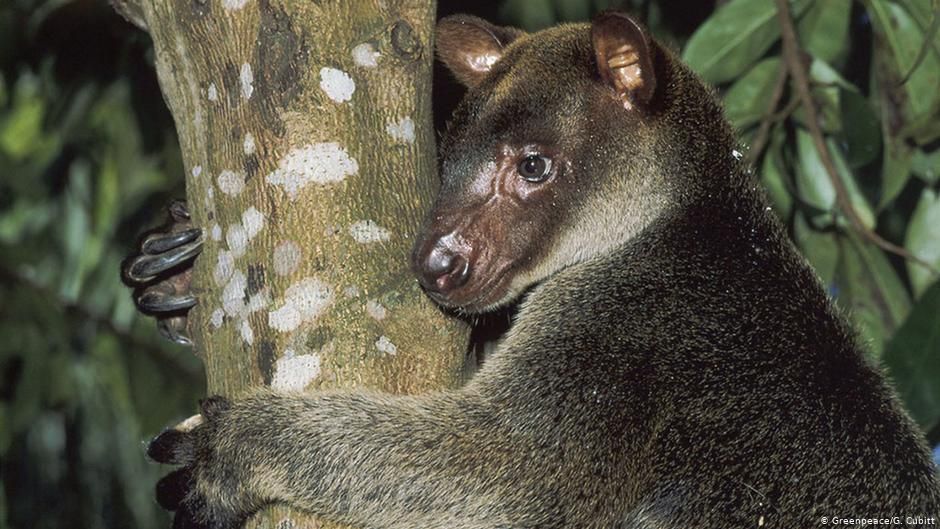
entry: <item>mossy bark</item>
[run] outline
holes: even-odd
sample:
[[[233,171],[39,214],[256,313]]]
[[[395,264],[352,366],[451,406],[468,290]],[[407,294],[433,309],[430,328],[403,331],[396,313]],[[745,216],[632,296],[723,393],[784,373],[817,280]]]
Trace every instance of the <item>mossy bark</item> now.
[[[265,384],[286,389],[367,386],[402,394],[455,386],[460,380],[468,329],[442,315],[420,291],[408,268],[409,247],[436,187],[434,144],[430,105],[431,40],[434,17],[434,2],[346,0],[297,2],[269,0],[117,0],[116,8],[151,34],[162,91],[174,117],[187,171],[187,196],[194,224],[206,229],[206,246],[194,265],[193,288],[200,302],[190,315],[190,333],[205,364],[210,392],[236,396],[247,387]],[[311,518],[279,508],[252,522],[264,527],[321,526]]]

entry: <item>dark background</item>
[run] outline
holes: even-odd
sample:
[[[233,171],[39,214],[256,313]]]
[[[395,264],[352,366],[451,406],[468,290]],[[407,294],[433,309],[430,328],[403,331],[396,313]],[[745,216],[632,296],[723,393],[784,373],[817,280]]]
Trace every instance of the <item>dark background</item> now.
[[[0,528],[169,527],[151,496],[160,468],[144,460],[142,443],[166,424],[191,414],[205,390],[202,368],[190,351],[159,340],[153,322],[137,314],[118,273],[121,259],[132,252],[140,232],[160,221],[169,199],[183,197],[183,169],[171,119],[158,88],[149,38],[121,19],[101,0],[3,0],[0,4]],[[843,179],[853,190],[853,204],[880,235],[935,264],[940,264],[940,203],[938,199],[940,51],[929,0],[794,0],[800,39],[810,56],[814,94]],[[807,139],[801,111],[787,88],[771,119],[765,148],[741,151],[756,160],[755,175],[767,189],[775,209],[840,306],[854,319],[875,360],[896,380],[899,393],[933,445],[940,441],[940,286],[924,270],[863,241],[832,204],[830,183]],[[770,0],[682,1],[511,0],[462,2],[441,0],[440,15],[462,12],[533,30],[564,21],[585,20],[608,6],[624,7],[646,21],[655,35],[683,54],[721,93],[745,146],[754,143],[761,120],[768,119],[768,103],[781,51],[775,19],[755,26]],[[437,66],[434,95],[437,127],[441,128],[462,90]]]

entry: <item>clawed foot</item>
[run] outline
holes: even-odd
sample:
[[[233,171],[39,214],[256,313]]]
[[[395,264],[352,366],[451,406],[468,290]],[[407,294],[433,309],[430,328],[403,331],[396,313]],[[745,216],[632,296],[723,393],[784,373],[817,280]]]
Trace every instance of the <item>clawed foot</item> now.
[[[249,514],[248,501],[240,475],[223,451],[226,445],[220,438],[220,428],[231,407],[231,402],[221,397],[210,397],[200,403],[202,414],[193,417],[171,429],[166,430],[151,441],[148,447],[148,455],[156,462],[183,466],[159,480],[156,489],[156,499],[163,508],[175,512],[173,529],[232,529],[241,525]]]
[[[202,229],[192,227],[189,213],[184,202],[175,200],[168,208],[170,218],[167,224],[145,236],[140,248],[141,254],[127,258],[122,266],[123,277],[126,283],[134,288],[133,298],[139,310],[156,318],[160,334],[179,345],[193,345],[185,331],[188,311],[198,302],[190,291],[193,259],[202,251],[204,236]]]

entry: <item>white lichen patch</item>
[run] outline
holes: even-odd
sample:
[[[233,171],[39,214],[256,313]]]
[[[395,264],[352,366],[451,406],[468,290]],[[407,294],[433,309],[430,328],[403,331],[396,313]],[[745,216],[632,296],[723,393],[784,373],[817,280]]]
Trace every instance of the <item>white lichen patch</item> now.
[[[192,168],[191,173],[194,178],[198,178],[201,175],[202,171],[202,167],[199,165],[197,165]]]
[[[320,70],[320,86],[330,99],[338,103],[342,103],[350,100],[355,90],[355,83],[351,77],[343,71],[335,68],[325,67]]]
[[[279,166],[275,171],[266,176],[266,181],[271,184],[282,186],[293,200],[302,188],[310,184],[326,185],[340,182],[348,176],[357,174],[359,168],[357,162],[348,155],[347,151],[338,144],[332,143],[309,144],[303,147],[293,149],[279,161]]]
[[[377,61],[381,54],[369,43],[362,43],[352,48],[352,56],[354,63],[358,66],[366,68],[373,68],[379,65]]]
[[[298,267],[302,256],[300,247],[292,241],[284,241],[274,248],[273,255],[273,267],[276,274],[280,276],[287,276],[294,272]]]
[[[213,311],[210,318],[211,325],[215,328],[219,328],[223,325],[224,321],[224,311],[220,308]]]
[[[243,151],[246,156],[250,156],[254,153],[256,149],[255,140],[251,133],[246,133],[243,142]]]
[[[366,311],[369,316],[376,320],[381,320],[385,318],[387,314],[387,309],[376,300],[374,299],[369,299],[366,304]]]
[[[207,97],[209,101],[216,102],[218,101],[218,91],[217,87],[214,83],[210,83],[207,89]]]
[[[302,391],[308,384],[319,376],[321,368],[321,361],[319,355],[313,354],[296,355],[292,350],[288,349],[282,358],[277,360],[270,388],[282,391]]]
[[[247,251],[248,235],[246,230],[242,224],[231,224],[226,231],[226,241],[231,252],[235,258],[241,257]]]
[[[252,206],[243,212],[242,217],[242,224],[249,240],[253,239],[264,227],[265,218],[264,215],[253,206]]]
[[[248,100],[253,93],[253,73],[251,67],[248,63],[243,63],[240,69],[239,80],[240,78],[241,94],[243,99]]]
[[[211,228],[210,233],[212,240],[216,241],[220,241],[222,237],[222,230],[219,224],[215,223]]]
[[[375,344],[376,347],[379,351],[389,355],[396,355],[398,350],[397,347],[388,337],[383,335],[379,337]]]
[[[264,309],[270,304],[270,295],[267,288],[250,296],[245,310],[249,313],[254,313]]]
[[[246,311],[245,298],[245,293],[247,286],[247,280],[245,275],[240,271],[236,270],[229,281],[223,289],[222,298],[222,305],[226,314],[232,317],[243,317]]]
[[[290,286],[285,293],[283,303],[281,307],[269,313],[268,323],[274,329],[283,332],[289,332],[295,330],[303,323],[315,320],[329,307],[333,300],[333,289],[321,280],[312,277],[308,277]]]
[[[217,183],[221,191],[226,194],[232,196],[238,196],[244,189],[245,185],[243,175],[230,170],[223,170],[217,178]]]
[[[224,250],[220,250],[218,254],[217,261],[214,271],[214,277],[216,284],[221,286],[223,284],[230,278],[235,269],[234,257],[230,251]]]
[[[396,141],[408,143],[413,143],[415,139],[415,124],[410,117],[406,117],[396,122],[390,123],[386,126],[386,130],[389,135],[393,137]]]
[[[249,346],[253,344],[254,340],[254,334],[252,328],[247,320],[242,320],[240,327],[240,333],[243,340]]]
[[[344,295],[348,298],[353,298],[359,296],[360,292],[359,288],[354,285],[349,285],[344,290]]]
[[[210,184],[206,186],[206,193],[205,193],[207,204],[214,200],[214,187]]]
[[[227,10],[233,11],[242,9],[246,5],[248,0],[223,0],[223,7]]]
[[[391,234],[387,229],[380,226],[372,220],[363,220],[352,224],[349,228],[349,232],[355,241],[361,244],[366,244],[390,240]]]

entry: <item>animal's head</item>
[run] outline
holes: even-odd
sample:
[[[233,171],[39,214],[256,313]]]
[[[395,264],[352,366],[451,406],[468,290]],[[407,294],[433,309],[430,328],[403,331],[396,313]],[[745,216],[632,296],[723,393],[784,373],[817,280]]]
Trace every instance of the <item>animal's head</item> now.
[[[640,25],[623,13],[604,12],[588,24],[558,26],[529,35],[517,29],[497,27],[475,17],[457,16],[442,19],[437,28],[437,56],[469,90],[450,123],[442,145],[441,191],[413,251],[413,267],[425,289],[442,305],[479,313],[509,302],[529,287],[565,267],[621,246],[663,212],[677,183],[664,178],[682,150],[681,113],[674,111],[691,92],[718,108],[699,81],[648,36]]]

